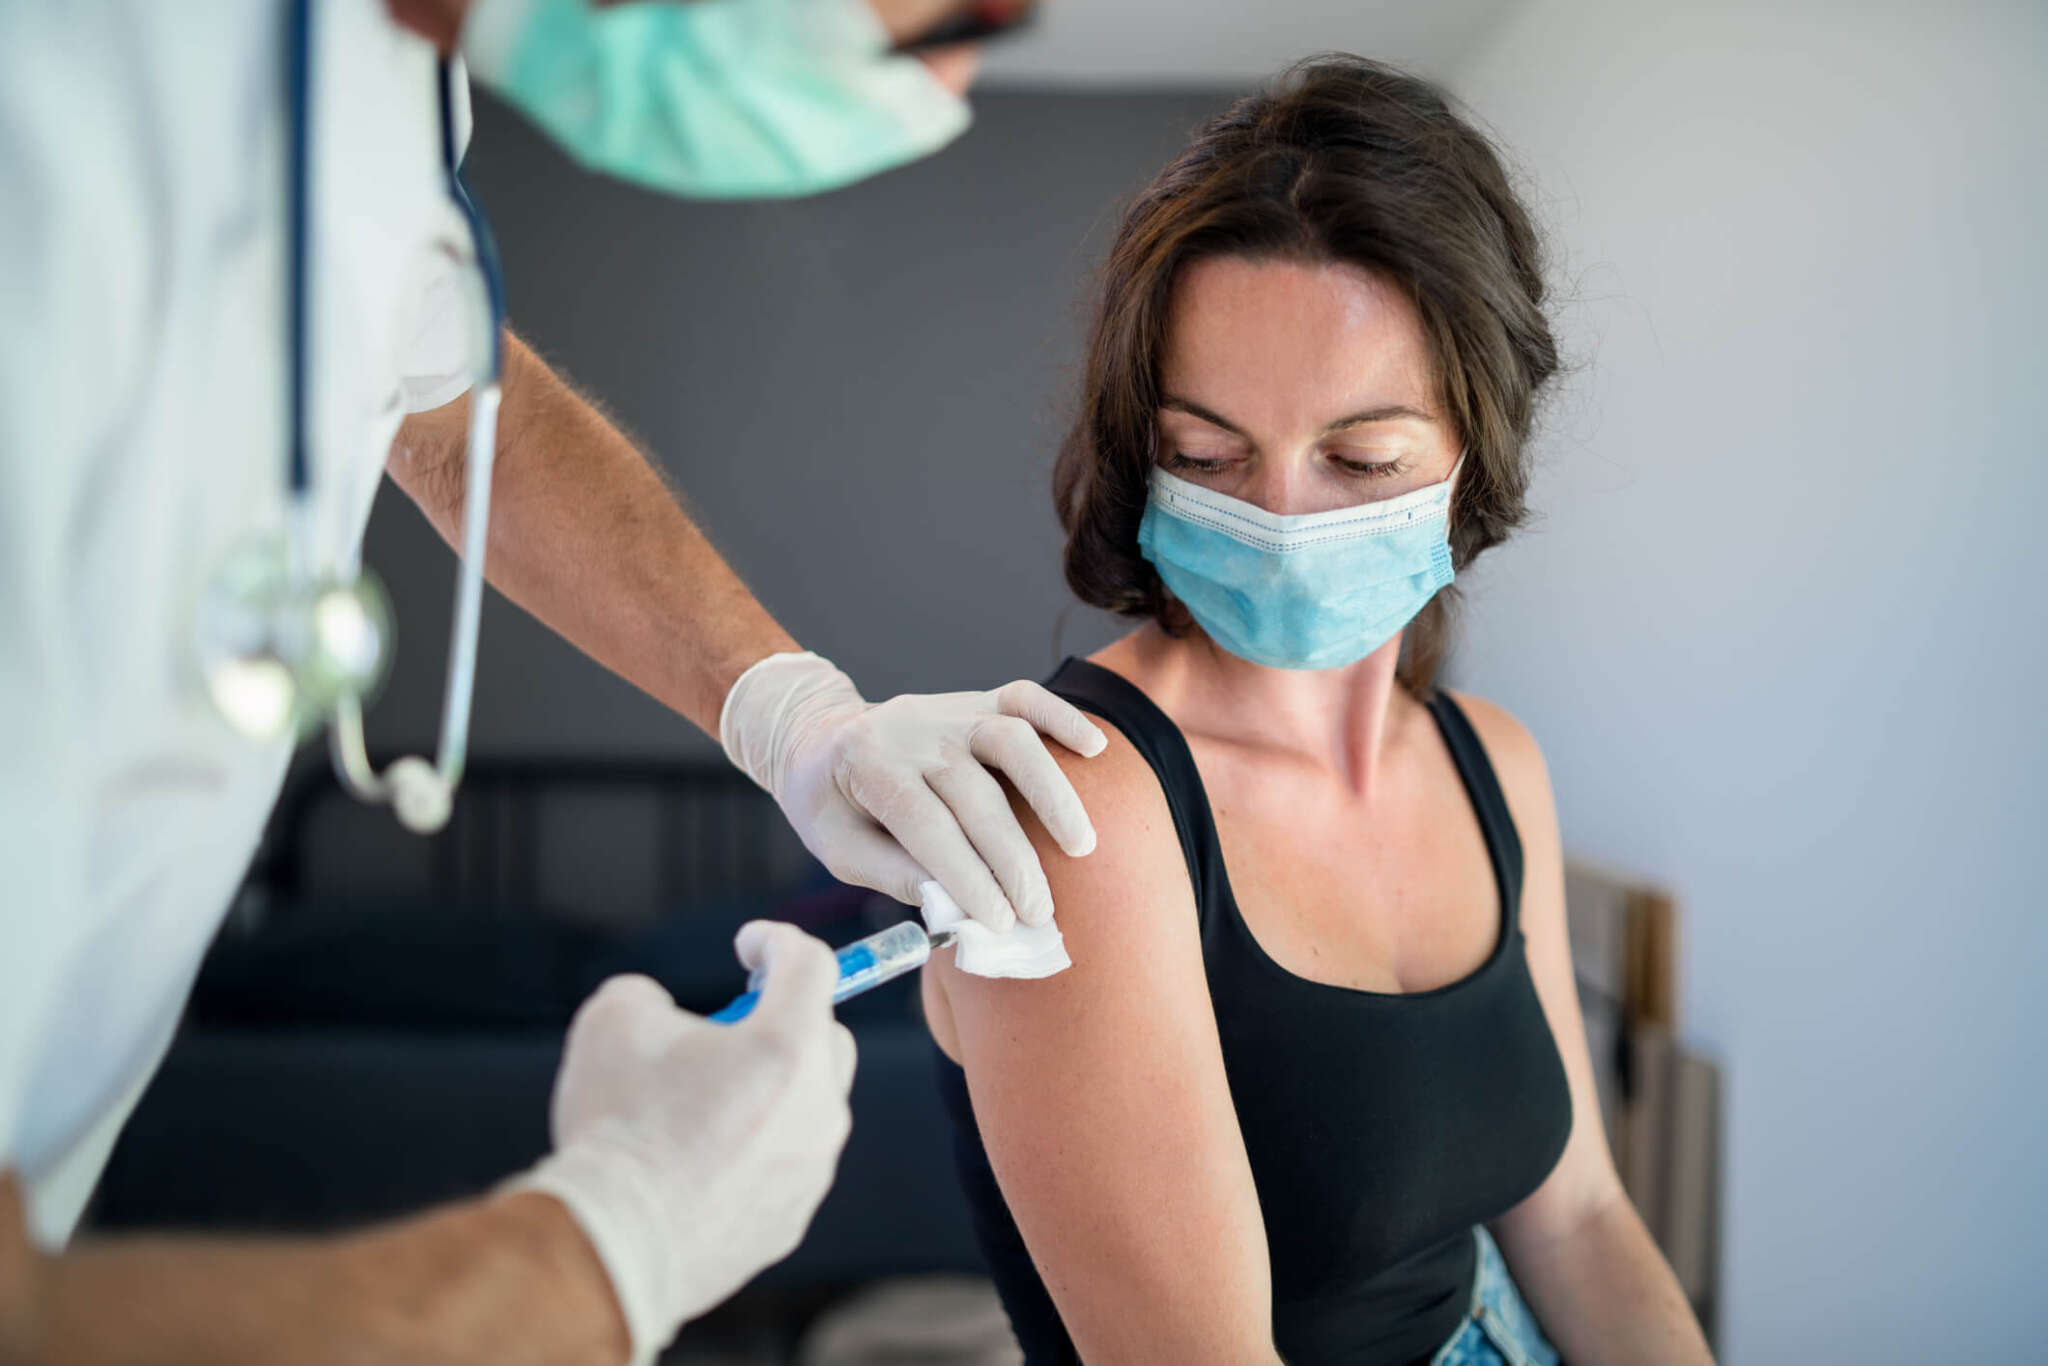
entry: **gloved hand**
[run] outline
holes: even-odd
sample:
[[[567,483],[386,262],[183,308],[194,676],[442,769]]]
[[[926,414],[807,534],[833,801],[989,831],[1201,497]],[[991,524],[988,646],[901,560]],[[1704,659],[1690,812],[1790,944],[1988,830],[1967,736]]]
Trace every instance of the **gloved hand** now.
[[[835,876],[918,906],[920,884],[935,879],[969,916],[995,930],[1049,923],[1053,908],[1044,870],[987,764],[1006,775],[1064,851],[1078,857],[1093,850],[1096,835],[1077,794],[1040,739],[1041,732],[1085,757],[1102,752],[1107,739],[1084,714],[1035,683],[1021,680],[987,692],[900,696],[880,704],[867,704],[844,673],[814,653],[770,655],[739,676],[722,706],[719,738],[730,759],[773,795],[807,847]]]
[[[553,1194],[569,1208],[605,1266],[631,1336],[634,1362],[651,1362],[686,1320],[711,1308],[796,1247],[831,1182],[851,1122],[847,1099],[856,1056],[852,1036],[831,1014],[837,966],[829,948],[790,925],[754,921],[742,928],[735,942],[741,962],[767,971],[757,1007],[741,1022],[720,1026],[678,1009],[662,986],[642,975],[614,976],[585,1001],[572,1023],[554,1093],[551,1120],[557,1150],[510,1186]]]

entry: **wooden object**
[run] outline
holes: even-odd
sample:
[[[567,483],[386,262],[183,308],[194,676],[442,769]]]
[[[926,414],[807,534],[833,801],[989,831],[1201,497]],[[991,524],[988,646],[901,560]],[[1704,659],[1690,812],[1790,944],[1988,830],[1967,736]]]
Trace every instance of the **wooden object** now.
[[[1712,1341],[1718,1287],[1722,1086],[1719,1067],[1678,1042],[1680,924],[1676,900],[1668,891],[1576,859],[1567,866],[1567,904],[1574,965],[1607,1135],[1625,1188],[1687,1294]]]

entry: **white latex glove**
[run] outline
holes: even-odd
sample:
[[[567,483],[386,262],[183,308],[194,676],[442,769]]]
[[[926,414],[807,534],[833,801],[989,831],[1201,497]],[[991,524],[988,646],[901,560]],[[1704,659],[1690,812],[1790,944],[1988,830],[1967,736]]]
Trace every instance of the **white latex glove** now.
[[[848,1097],[856,1057],[852,1036],[831,1014],[837,964],[829,948],[788,924],[753,922],[742,928],[735,943],[742,963],[767,970],[759,1002],[744,1020],[724,1026],[680,1010],[659,983],[637,974],[611,978],[577,1011],[554,1090],[551,1119],[556,1151],[509,1185],[553,1194],[569,1208],[608,1272],[639,1363],[652,1361],[684,1322],[724,1300],[760,1270],[794,1251],[830,1184],[851,1124]]]
[[[1002,771],[1065,853],[1079,857],[1094,849],[1096,834],[1070,782],[1045,747],[1041,732],[1085,757],[1100,753],[1108,741],[1087,716],[1034,682],[1018,681],[990,691],[901,696],[879,704],[865,703],[846,674],[809,652],[771,655],[745,671],[729,691],[720,718],[720,740],[729,757],[775,798],[807,847],[838,879],[871,887],[909,905],[921,905],[920,884],[936,880],[969,917],[1001,933],[1018,921],[1042,926],[1052,917],[1051,893],[1039,860],[998,782],[983,765]]]

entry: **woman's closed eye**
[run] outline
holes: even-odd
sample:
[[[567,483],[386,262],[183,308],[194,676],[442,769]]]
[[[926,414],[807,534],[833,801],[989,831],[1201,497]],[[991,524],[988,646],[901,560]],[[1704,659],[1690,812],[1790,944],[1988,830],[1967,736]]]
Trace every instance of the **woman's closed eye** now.
[[[1358,459],[1334,454],[1329,457],[1331,466],[1345,478],[1361,481],[1379,481],[1395,478],[1408,473],[1410,463],[1399,457],[1376,461]],[[1169,472],[1200,477],[1212,477],[1225,473],[1240,461],[1235,457],[1200,455],[1177,449],[1168,449],[1161,463]]]
[[[1330,460],[1345,474],[1364,479],[1387,479],[1406,473],[1409,467],[1406,461],[1398,457],[1380,461],[1364,460],[1333,454]]]
[[[1210,474],[1221,473],[1233,463],[1232,458],[1194,455],[1180,450],[1169,450],[1163,463],[1165,468],[1174,472]]]

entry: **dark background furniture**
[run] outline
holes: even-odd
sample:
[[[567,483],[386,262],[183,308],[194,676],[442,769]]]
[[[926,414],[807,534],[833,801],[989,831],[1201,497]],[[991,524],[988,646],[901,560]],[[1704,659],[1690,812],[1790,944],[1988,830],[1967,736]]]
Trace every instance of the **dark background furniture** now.
[[[296,782],[198,981],[183,1029],[115,1151],[91,1217],[102,1230],[159,1226],[305,1231],[354,1225],[486,1190],[546,1152],[548,1097],[573,1008],[612,972],[641,971],[659,979],[685,1008],[709,1012],[744,987],[729,944],[738,924],[761,914],[795,921],[838,944],[908,914],[891,900],[833,882],[804,852],[770,800],[734,771],[685,763],[524,759],[476,763],[449,830],[424,843],[344,798],[322,771]],[[852,1132],[835,1185],[798,1252],[760,1278],[757,1290],[821,1292],[895,1274],[981,1269],[957,1187],[912,976],[840,1008],[860,1047]]]

